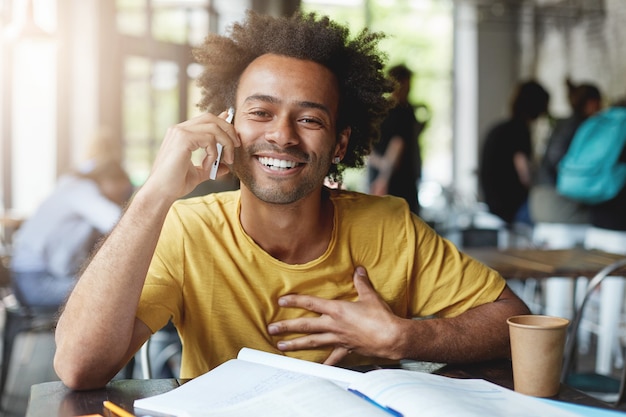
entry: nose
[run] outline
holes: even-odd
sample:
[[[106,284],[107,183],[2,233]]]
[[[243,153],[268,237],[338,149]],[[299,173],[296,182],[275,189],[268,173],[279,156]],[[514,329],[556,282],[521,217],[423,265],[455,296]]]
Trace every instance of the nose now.
[[[288,147],[299,143],[299,139],[296,127],[293,121],[287,117],[276,117],[268,126],[268,130],[266,131],[265,138],[267,141],[275,144],[281,147]]]

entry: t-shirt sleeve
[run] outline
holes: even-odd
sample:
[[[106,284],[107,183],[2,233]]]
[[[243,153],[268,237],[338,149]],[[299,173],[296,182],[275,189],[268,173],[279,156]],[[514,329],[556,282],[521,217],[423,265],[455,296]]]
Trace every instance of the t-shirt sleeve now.
[[[500,274],[462,252],[451,242],[439,235],[420,220],[416,218],[414,222],[417,235],[417,252],[413,284],[417,288],[409,292],[414,295],[411,301],[413,312],[419,312],[420,316],[454,317],[470,309],[496,300],[504,289],[507,284]]]
[[[177,213],[172,208],[166,219],[150,265],[142,292],[136,316],[154,332],[166,325],[170,319],[176,325],[179,320],[182,309],[182,285],[184,276],[183,265],[184,254],[183,233],[183,226]]]

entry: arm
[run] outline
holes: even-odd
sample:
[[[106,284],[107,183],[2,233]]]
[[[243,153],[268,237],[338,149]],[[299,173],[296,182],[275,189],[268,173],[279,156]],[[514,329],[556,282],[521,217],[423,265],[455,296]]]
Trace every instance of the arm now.
[[[364,268],[358,266],[353,278],[359,297],[357,302],[329,300],[303,295],[287,295],[279,299],[280,306],[302,308],[319,313],[319,317],[287,320],[270,324],[268,330],[271,335],[306,332],[306,336],[279,342],[278,349],[288,351],[328,346],[333,346],[334,350],[326,361],[327,364],[336,364],[351,351],[362,355],[396,360],[410,359],[449,363],[478,361],[510,356],[509,335],[506,320],[510,316],[530,313],[524,303],[507,287],[495,301],[473,308],[453,318],[440,318],[417,320],[407,319],[396,316],[372,287]]]
[[[136,312],[144,282],[167,212],[174,201],[192,190],[199,183],[209,178],[210,166],[216,155],[216,141],[224,144],[224,160],[233,163],[233,147],[241,145],[232,125],[222,120],[225,116],[224,112],[219,118],[213,115],[205,114],[180,124],[168,130],[149,178],[138,192],[117,225],[93,258],[81,276],[67,303],[59,320],[55,335],[56,349],[54,364],[57,374],[68,387],[75,389],[91,389],[103,386],[123,367],[151,334],[147,326],[135,318]],[[200,166],[193,166],[190,153],[199,148],[207,149],[207,155]]]
[[[375,152],[371,153],[369,161],[373,167],[374,167],[378,170],[378,174],[370,186],[370,193],[376,195],[383,195],[387,194],[389,181],[393,173],[399,164],[400,158],[404,149],[404,143],[401,137],[396,136],[391,139],[387,147],[383,156],[381,156]]]
[[[520,152],[516,152],[513,157],[513,162],[519,179],[522,185],[529,187],[531,182],[531,171],[530,162],[528,158],[524,153]]]

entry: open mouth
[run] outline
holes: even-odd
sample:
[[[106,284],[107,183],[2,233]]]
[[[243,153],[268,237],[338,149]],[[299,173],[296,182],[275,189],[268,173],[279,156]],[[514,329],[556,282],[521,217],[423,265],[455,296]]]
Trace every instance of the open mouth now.
[[[267,157],[258,157],[259,162],[271,170],[281,171],[282,170],[288,170],[296,167],[300,165],[300,163],[293,161],[273,158]]]

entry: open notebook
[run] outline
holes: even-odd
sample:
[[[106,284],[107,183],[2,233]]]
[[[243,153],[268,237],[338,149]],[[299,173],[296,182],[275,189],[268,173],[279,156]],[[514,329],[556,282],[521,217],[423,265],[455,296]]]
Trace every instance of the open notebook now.
[[[224,417],[329,417],[333,416],[346,417],[437,417],[441,416],[514,417],[542,416],[565,417],[588,415],[604,416],[606,414],[587,414],[589,408],[576,406],[565,409],[557,401],[547,401],[523,395],[483,380],[475,379],[457,379],[414,371],[394,369],[379,369],[363,373],[244,348],[239,354],[237,359],[231,360],[167,393],[134,401],[135,411],[181,417],[219,416]]]

